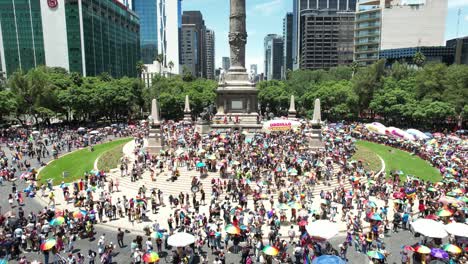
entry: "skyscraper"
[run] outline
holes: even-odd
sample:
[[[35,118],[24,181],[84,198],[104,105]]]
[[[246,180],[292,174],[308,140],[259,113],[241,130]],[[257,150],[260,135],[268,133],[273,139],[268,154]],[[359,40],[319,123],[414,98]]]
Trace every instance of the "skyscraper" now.
[[[223,68],[225,72],[229,70],[230,66],[230,57],[222,57],[222,68]]]
[[[133,9],[140,18],[140,45],[141,59],[144,64],[152,64],[158,54],[158,35],[157,12],[157,0],[133,0],[132,5]]]
[[[205,38],[206,42],[206,78],[209,79],[214,79],[215,77],[215,33],[212,29],[207,29]]]
[[[72,1],[59,0],[55,1],[0,0],[0,55],[1,69],[9,75],[18,70],[26,71],[40,65],[55,67],[61,67],[71,72],[78,72],[85,76],[96,76],[105,71],[114,77],[131,76],[137,76],[135,64],[139,59],[140,50],[139,38],[140,28],[138,16],[121,3],[116,1],[99,0],[89,1],[78,0]]]
[[[250,71],[253,76],[256,76],[258,73],[258,68],[257,64],[251,64],[250,67]]]
[[[385,50],[416,47],[443,46],[445,38],[445,23],[447,12],[448,0],[391,0],[372,1],[358,1],[356,17],[354,43],[354,59],[361,64],[370,64],[378,60],[380,51]]]
[[[270,34],[265,37],[264,42],[264,52],[265,50],[264,56],[265,58],[264,63],[265,63],[264,67],[265,75],[267,80],[281,79],[283,64],[283,37],[275,34]]]
[[[288,71],[293,69],[293,57],[292,53],[293,49],[292,43],[293,45],[293,13],[287,13],[283,20],[283,37],[284,49],[283,53],[284,57],[283,62],[283,69],[282,78],[284,79],[286,78],[286,74]]]
[[[179,37],[181,33],[181,26],[182,22],[181,15],[182,13],[181,0],[157,0],[158,36],[158,52],[163,55],[163,68],[166,70],[171,61],[174,66],[170,71],[176,74],[180,73],[180,61],[179,57],[180,51],[180,46]]]
[[[199,61],[198,57],[199,53],[198,51],[199,43],[199,38],[197,30],[195,24],[182,24],[181,45],[181,50],[180,61],[184,71],[189,71],[194,76],[198,76],[199,65]]]
[[[295,50],[294,54],[296,66],[293,68],[310,69],[326,69],[340,65],[350,64],[353,59],[354,17],[354,13],[356,5],[356,0],[295,0],[294,5],[295,9],[293,13],[294,21],[293,30]]]
[[[193,32],[195,34],[194,38],[196,38],[196,47],[191,47],[187,44],[182,44],[182,53],[186,54],[188,51],[183,49],[186,47],[193,51],[197,53],[195,56],[197,61],[190,65],[188,65],[183,62],[182,63],[185,67],[189,68],[194,66],[195,68],[190,70],[194,72],[194,76],[206,78],[207,77],[206,58],[206,28],[201,11],[184,11],[182,15],[182,28],[190,28]],[[185,38],[183,37],[182,41],[185,41]]]

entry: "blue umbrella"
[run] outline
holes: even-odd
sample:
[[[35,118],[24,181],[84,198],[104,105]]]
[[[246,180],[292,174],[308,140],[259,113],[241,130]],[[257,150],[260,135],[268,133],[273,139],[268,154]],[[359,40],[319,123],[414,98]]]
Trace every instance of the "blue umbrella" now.
[[[203,162],[198,162],[197,165],[198,168],[203,167],[204,167],[207,165]]]
[[[334,255],[322,255],[322,256],[315,258],[312,262],[312,264],[346,264],[346,261],[345,261],[339,257]]]

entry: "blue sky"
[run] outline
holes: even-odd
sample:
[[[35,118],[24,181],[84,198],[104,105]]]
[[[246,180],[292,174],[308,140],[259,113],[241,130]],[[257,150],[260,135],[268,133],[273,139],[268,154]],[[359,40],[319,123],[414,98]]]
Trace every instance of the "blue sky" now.
[[[247,67],[251,64],[258,64],[259,72],[263,72],[263,39],[265,35],[273,33],[282,35],[282,25],[284,16],[288,12],[292,12],[292,0],[246,0],[247,4],[247,29],[248,35],[246,61]],[[229,47],[227,37],[229,29],[229,0],[183,0],[182,5],[182,10],[200,10],[204,17],[205,23],[207,27],[214,30],[216,35],[216,66],[221,67],[221,58],[224,56],[229,56]],[[450,39],[456,37],[457,25],[457,17],[458,9],[461,8],[462,15],[460,21],[459,37],[468,35],[468,0],[449,0],[449,6],[447,18],[446,35],[446,39]]]

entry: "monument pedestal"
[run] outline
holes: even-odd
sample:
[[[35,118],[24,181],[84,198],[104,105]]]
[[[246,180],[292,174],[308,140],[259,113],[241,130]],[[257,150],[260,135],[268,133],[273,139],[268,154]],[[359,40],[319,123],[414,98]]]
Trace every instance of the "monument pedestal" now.
[[[211,127],[218,130],[237,129],[249,130],[251,132],[261,130],[262,126],[259,122],[259,116],[257,107],[258,103],[257,99],[258,91],[253,83],[249,79],[249,77],[245,69],[241,68],[231,68],[224,79],[220,81],[217,91],[217,98],[216,102],[217,108],[217,112],[212,121]]]
[[[311,130],[311,134],[309,142],[309,149],[316,151],[323,150],[324,148],[324,144],[322,140],[322,137],[321,128],[312,128]]]
[[[149,133],[147,151],[150,155],[155,155],[159,154],[161,150],[164,150],[164,146],[162,136],[161,134],[160,127],[152,127],[154,128],[150,128]]]

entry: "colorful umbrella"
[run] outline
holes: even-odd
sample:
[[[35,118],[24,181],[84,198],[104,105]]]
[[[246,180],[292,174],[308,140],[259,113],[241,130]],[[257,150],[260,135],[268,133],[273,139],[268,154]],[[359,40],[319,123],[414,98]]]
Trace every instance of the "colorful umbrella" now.
[[[196,166],[199,168],[204,167],[207,165],[203,162],[198,162]]]
[[[434,187],[430,187],[426,190],[432,192],[436,192],[437,191]]]
[[[236,235],[241,233],[240,228],[231,224],[230,224],[225,227],[225,229],[226,233]]]
[[[276,207],[281,210],[287,210],[291,208],[289,205],[284,203],[281,203],[276,206]]]
[[[158,261],[160,259],[158,254],[157,253],[153,251],[150,251],[146,253],[143,256],[143,261],[147,263],[154,263]]]
[[[436,215],[434,214],[430,214],[426,216],[425,219],[437,220],[440,218]]]
[[[265,253],[267,255],[274,256],[278,255],[279,251],[279,249],[273,246],[268,245],[266,246],[262,249],[263,253]]]
[[[289,206],[294,209],[301,209],[302,207],[303,206],[299,203],[294,201],[287,204],[289,205]]]
[[[43,251],[46,251],[51,249],[56,245],[57,241],[53,238],[49,238],[40,245],[40,249]]]
[[[346,261],[335,255],[323,255],[314,259],[313,258],[312,264],[346,264]]]
[[[367,254],[370,258],[375,259],[385,259],[385,256],[381,253],[377,251],[368,251]]]
[[[377,221],[383,221],[382,217],[378,214],[377,213],[373,213],[373,214],[369,216],[369,219]]]
[[[152,232],[150,235],[150,237],[155,239],[159,239],[163,238],[163,234],[159,232]]]
[[[442,209],[440,210],[435,214],[440,217],[445,217],[452,216],[453,214],[453,212],[447,209]]]
[[[367,205],[370,207],[374,207],[373,208],[377,207],[376,203],[372,201],[367,201]]]
[[[49,222],[51,226],[58,226],[62,225],[65,221],[64,217],[57,217],[53,219]]]
[[[305,226],[309,223],[305,220],[302,220],[297,224],[300,226]]]
[[[439,248],[432,248],[431,251],[430,255],[433,257],[441,259],[447,259],[449,258],[449,254],[443,250]]]
[[[73,213],[73,218],[78,219],[79,219],[83,218],[86,214],[86,212],[79,210],[74,212]]]
[[[431,253],[431,249],[426,246],[422,245],[416,245],[418,246],[414,247],[414,251],[421,254],[427,254]]]
[[[442,249],[447,252],[455,254],[458,254],[462,252],[462,249],[459,247],[455,245],[451,244],[447,244],[443,246]]]
[[[406,195],[405,193],[401,192],[395,192],[394,194],[393,192],[393,197],[397,199],[403,199]]]

